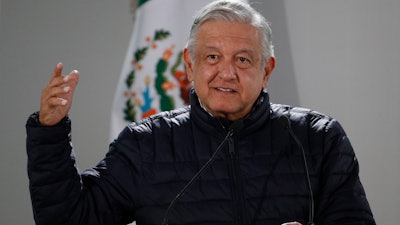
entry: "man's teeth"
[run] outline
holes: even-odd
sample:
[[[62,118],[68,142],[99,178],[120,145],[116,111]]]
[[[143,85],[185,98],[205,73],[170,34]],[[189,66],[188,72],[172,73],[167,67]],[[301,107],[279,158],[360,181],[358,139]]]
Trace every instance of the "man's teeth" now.
[[[225,92],[233,92],[233,90],[232,89],[224,88],[216,88],[219,90]]]

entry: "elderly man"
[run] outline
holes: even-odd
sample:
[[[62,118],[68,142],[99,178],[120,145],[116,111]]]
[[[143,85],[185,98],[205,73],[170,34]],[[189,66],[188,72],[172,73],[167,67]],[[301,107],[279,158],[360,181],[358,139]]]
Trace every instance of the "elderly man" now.
[[[209,4],[200,11],[193,24],[184,57],[188,78],[193,83],[190,106],[152,116],[138,123],[128,125],[111,145],[106,157],[95,167],[80,174],[76,169],[71,144],[69,111],[79,74],[75,70],[66,76],[62,75],[62,64],[57,65],[47,86],[43,89],[40,111],[32,115],[27,122],[28,173],[35,220],[37,224],[97,224],[112,225],[126,224],[134,221],[138,224],[277,224],[375,224],[371,211],[358,175],[358,163],[346,134],[337,121],[325,115],[311,110],[270,103],[266,88],[275,64],[270,27],[263,17],[245,2],[220,0]]]

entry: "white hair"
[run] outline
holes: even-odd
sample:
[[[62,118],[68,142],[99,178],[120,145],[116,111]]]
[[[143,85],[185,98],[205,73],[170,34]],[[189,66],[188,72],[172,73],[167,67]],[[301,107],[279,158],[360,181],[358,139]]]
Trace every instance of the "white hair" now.
[[[187,44],[187,48],[194,62],[195,58],[194,51],[196,43],[196,35],[200,26],[205,22],[210,20],[231,22],[249,24],[256,28],[261,38],[262,56],[263,62],[274,56],[274,52],[271,38],[272,36],[270,27],[264,16],[263,16],[247,3],[243,1],[237,0],[217,0],[207,5],[200,10],[195,18],[191,28]]]

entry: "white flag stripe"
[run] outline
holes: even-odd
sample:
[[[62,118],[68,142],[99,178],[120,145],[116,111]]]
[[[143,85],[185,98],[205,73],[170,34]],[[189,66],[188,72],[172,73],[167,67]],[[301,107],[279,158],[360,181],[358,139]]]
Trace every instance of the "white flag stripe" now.
[[[175,108],[183,106],[185,103],[180,96],[179,82],[175,76],[180,74],[179,72],[184,71],[182,62],[176,69],[177,73],[173,75],[171,71],[173,65],[178,62],[178,53],[183,50],[186,43],[190,27],[193,21],[195,13],[206,4],[213,0],[151,0],[146,2],[137,9],[131,38],[121,72],[114,98],[111,117],[110,134],[111,140],[115,138],[122,129],[130,122],[126,117],[135,115],[134,120],[136,121],[147,115],[158,112],[163,111],[160,107],[162,101],[165,109],[171,106]],[[147,48],[142,59],[138,62],[131,63],[136,60],[134,55],[136,51],[144,48]],[[154,40],[156,31],[162,31],[160,36],[163,37],[163,32],[168,33],[164,39],[160,40]],[[132,84],[128,88],[127,81],[128,77],[132,70],[135,74]],[[126,106],[129,99],[130,105]],[[163,63],[167,63],[168,67]],[[159,63],[164,58],[163,62]]]

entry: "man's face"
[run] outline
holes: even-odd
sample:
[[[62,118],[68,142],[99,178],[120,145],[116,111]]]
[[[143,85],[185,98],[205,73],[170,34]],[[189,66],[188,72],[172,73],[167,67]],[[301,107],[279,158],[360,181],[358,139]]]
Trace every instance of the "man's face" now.
[[[250,25],[245,24],[216,21],[207,21],[200,26],[197,35],[197,42],[194,53],[195,62],[193,62],[189,52],[185,48],[184,57],[189,80],[193,82],[195,90],[201,102],[207,110],[215,116],[224,117],[232,121],[243,118],[252,108],[262,89],[266,87],[269,78],[274,66],[274,58],[271,57],[267,62],[262,62],[262,53],[261,40],[256,29]]]

